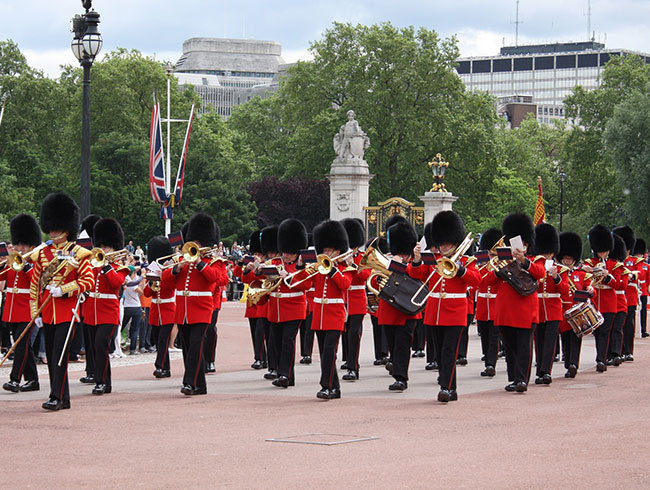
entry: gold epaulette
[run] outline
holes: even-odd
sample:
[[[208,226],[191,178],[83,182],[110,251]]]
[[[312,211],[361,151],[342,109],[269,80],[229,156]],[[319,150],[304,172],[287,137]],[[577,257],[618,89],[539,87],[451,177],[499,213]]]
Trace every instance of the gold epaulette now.
[[[615,270],[621,267],[624,267],[624,264],[622,262],[618,262],[613,266],[612,270]]]
[[[464,265],[466,267],[472,263],[477,260],[475,256],[469,256],[466,261]]]
[[[533,262],[535,262],[540,259],[542,259],[546,260],[546,258],[542,255],[538,255],[534,257]]]
[[[644,259],[643,257],[639,257],[635,259],[634,265],[637,265],[643,261]]]
[[[558,274],[562,274],[571,270],[571,268],[566,266],[562,265],[558,271]]]
[[[118,267],[113,270],[118,271],[120,271],[125,269],[129,270],[129,274],[130,272],[130,268],[128,266],[120,265]]]
[[[84,247],[75,244],[72,248],[72,252],[74,253],[75,258],[79,261],[88,258],[92,255],[91,251]]]

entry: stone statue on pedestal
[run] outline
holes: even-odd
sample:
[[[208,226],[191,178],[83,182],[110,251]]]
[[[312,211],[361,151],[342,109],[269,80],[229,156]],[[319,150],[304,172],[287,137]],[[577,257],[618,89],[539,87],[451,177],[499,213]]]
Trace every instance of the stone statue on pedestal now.
[[[355,118],[355,114],[353,110],[347,111],[348,122],[341,126],[339,131],[334,137],[333,143],[334,149],[338,156],[337,159],[344,160],[363,160],[365,150],[369,147],[370,143],[369,139],[366,134],[361,128]]]

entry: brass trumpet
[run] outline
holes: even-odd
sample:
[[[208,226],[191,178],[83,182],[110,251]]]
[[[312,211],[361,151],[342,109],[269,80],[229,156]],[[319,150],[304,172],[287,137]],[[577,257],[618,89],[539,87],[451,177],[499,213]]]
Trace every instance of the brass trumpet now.
[[[91,266],[94,268],[100,268],[107,264],[115,262],[119,260],[123,260],[127,257],[129,252],[125,249],[123,249],[106,253],[100,248],[95,247],[90,251],[91,255],[90,258]]]

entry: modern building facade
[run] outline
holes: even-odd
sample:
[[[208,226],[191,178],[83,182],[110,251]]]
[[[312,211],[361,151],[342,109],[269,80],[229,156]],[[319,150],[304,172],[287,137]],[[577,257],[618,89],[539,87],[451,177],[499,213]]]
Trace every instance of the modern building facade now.
[[[614,56],[636,54],[643,58],[646,63],[650,62],[650,55],[621,49],[606,49],[604,44],[593,41],[565,43],[502,47],[498,56],[459,58],[457,72],[469,90],[482,90],[502,99],[515,96],[526,97],[527,103],[536,104],[537,118],[541,123],[551,123],[553,119],[564,118],[564,100],[578,84],[587,89],[597,88],[605,64]]]

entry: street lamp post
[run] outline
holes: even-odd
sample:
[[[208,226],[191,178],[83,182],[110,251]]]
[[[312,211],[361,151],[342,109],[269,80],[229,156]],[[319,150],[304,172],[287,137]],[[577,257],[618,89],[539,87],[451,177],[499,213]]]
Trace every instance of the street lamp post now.
[[[92,0],[82,0],[82,5],[87,11],[83,14],[74,16],[72,20],[72,31],[74,35],[71,45],[72,50],[83,69],[82,133],[81,164],[80,205],[81,216],[84,217],[90,214],[90,70],[95,58],[101,49],[103,43],[101,35],[97,28],[100,16],[95,10],[90,10],[92,6]]]
[[[561,193],[560,198],[560,231],[564,230],[563,229],[563,211],[564,189],[564,182],[566,181],[567,175],[564,171],[560,171],[559,175],[560,185],[560,189]]]

